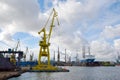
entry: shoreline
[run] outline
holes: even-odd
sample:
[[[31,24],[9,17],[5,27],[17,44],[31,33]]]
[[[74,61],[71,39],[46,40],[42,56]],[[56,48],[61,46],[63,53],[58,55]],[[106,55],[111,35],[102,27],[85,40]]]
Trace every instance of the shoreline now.
[[[17,77],[21,75],[21,72],[15,71],[2,71],[4,72],[0,72],[0,80],[6,80],[13,77]]]
[[[27,70],[30,68],[26,67],[28,68],[22,68],[22,70],[18,71],[4,71],[0,72],[0,80],[6,80],[14,77],[18,77],[22,75],[20,74],[27,72]]]

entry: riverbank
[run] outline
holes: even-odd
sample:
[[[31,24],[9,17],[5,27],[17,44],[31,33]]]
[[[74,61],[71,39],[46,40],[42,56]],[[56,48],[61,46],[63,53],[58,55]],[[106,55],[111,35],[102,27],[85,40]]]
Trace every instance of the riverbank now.
[[[17,77],[21,75],[23,73],[28,71],[29,67],[24,67],[20,69],[22,70],[20,71],[4,71],[0,72],[0,80],[6,80],[13,77]]]
[[[0,72],[0,80],[6,80],[13,77],[17,77],[21,75],[21,73],[16,71],[12,72],[14,71],[3,71],[5,72]]]

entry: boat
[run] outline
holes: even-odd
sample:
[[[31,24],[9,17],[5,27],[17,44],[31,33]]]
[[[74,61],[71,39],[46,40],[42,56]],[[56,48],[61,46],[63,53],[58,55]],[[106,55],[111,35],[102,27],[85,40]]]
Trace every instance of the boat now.
[[[85,49],[85,45],[83,48],[83,57],[80,61],[80,65],[83,66],[95,66],[99,64],[96,64],[95,60],[95,56],[90,53],[90,47],[88,47],[88,53],[86,55]]]
[[[88,54],[85,53],[85,47],[83,47],[83,60],[82,58],[81,62],[86,62],[90,63],[95,61],[95,56],[91,54],[90,49],[90,47],[88,47]]]
[[[90,54],[91,55],[85,55],[85,62],[94,62],[95,60],[95,56]]]

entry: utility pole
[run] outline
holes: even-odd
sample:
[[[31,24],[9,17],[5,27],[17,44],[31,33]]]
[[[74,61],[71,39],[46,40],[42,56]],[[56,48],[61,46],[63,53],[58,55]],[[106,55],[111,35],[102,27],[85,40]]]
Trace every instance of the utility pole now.
[[[66,62],[66,48],[65,50],[65,64]]]

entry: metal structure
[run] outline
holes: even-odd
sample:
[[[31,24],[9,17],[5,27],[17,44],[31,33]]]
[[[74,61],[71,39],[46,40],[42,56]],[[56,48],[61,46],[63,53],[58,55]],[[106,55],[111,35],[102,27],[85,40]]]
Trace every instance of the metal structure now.
[[[85,58],[85,46],[83,46],[82,49],[82,57]]]
[[[24,54],[23,55],[23,59],[25,63],[26,61],[26,55],[28,52],[28,47],[26,47],[26,50]]]
[[[16,44],[15,51],[19,50],[18,49],[19,46],[20,48],[20,40],[18,38],[17,46]]]
[[[41,41],[39,43],[40,49],[38,63],[40,66],[41,62],[41,57],[47,57],[48,59],[48,65],[50,65],[50,54],[49,50],[50,42],[49,43],[51,35],[53,27],[54,27],[54,22],[55,18],[57,18],[57,13],[53,7],[53,10],[52,15],[53,13],[52,21],[50,27],[50,29],[49,34],[46,34],[46,25],[47,25],[50,18],[49,16],[47,23],[46,23],[44,28],[43,26],[43,29],[39,32],[37,33],[40,34],[43,32],[43,36]],[[59,21],[58,24],[59,26]],[[51,15],[50,14],[50,16],[51,16]],[[59,19],[57,19],[57,20],[58,20]],[[47,37],[47,35],[48,35],[48,36]]]
[[[10,62],[11,62],[15,64],[16,64],[16,56],[13,52],[10,57]],[[20,45],[20,41],[19,38],[16,46],[16,47],[11,50],[13,51],[17,51],[17,50]]]
[[[38,61],[38,65],[32,68],[32,70],[53,70],[58,69],[50,65],[50,52],[49,48],[50,44],[50,40],[53,27],[54,27],[54,23],[55,19],[55,17],[58,23],[59,26],[58,18],[57,17],[57,13],[53,7],[53,10],[48,19],[45,25],[42,29],[42,30],[37,33],[39,34],[43,33],[42,39],[39,43],[40,48]],[[50,25],[50,29],[48,34],[46,34],[46,27],[51,17],[52,15],[52,20]],[[46,57],[47,59],[47,64],[43,64],[41,59],[42,57]]]
[[[30,62],[34,61],[33,60],[34,54],[32,54],[34,53],[30,54]]]
[[[19,66],[20,62],[20,59],[23,58],[23,51],[14,51],[10,49],[7,50],[9,51],[0,51],[0,54],[7,54],[5,53],[10,54],[15,54],[13,55],[18,54],[18,59],[17,57],[18,61],[17,59],[17,64],[15,65]]]
[[[65,53],[61,52],[59,53],[62,55],[64,55],[64,62],[67,63],[69,62],[71,56],[67,54],[67,52],[65,48]]]
[[[58,64],[60,61],[60,55],[59,48],[58,46],[58,51],[57,60]]]
[[[85,48],[84,46],[83,53],[83,57],[84,55],[83,60],[80,61],[87,63],[91,63],[95,61],[95,56],[91,54],[90,50],[90,46],[88,46],[88,54],[86,54],[84,50],[85,50]]]
[[[55,52],[54,50],[54,54],[53,59],[55,63]]]

